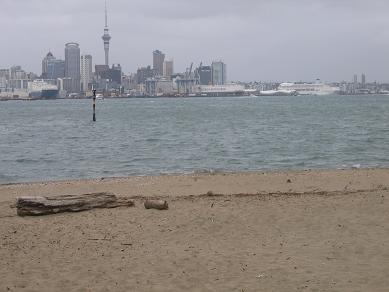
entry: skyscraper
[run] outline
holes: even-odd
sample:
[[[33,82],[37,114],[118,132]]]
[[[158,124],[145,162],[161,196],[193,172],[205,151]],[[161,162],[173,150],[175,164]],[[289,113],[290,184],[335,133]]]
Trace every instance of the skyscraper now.
[[[198,68],[198,72],[201,86],[202,85],[208,85],[212,84],[212,70],[211,66],[202,66],[202,65]]]
[[[48,63],[53,60],[55,60],[55,58],[51,52],[48,52],[44,59],[42,61],[42,75],[41,75],[43,79],[47,79]]]
[[[163,62],[163,75],[164,77],[168,77],[170,78],[174,73],[174,65],[173,60],[167,60]]]
[[[46,78],[55,80],[59,78],[64,78],[65,74],[65,61],[58,59],[53,59],[55,60],[50,60],[47,64],[47,71]]]
[[[105,3],[105,21],[104,34],[102,37],[104,43],[105,57],[105,65],[109,66],[109,49],[111,37],[109,34],[109,29],[107,23],[108,16],[107,15],[107,9],[106,0]]]
[[[215,85],[223,85],[227,83],[226,64],[225,65],[222,61],[212,62],[212,84]]]
[[[86,91],[88,90],[88,86],[89,84],[92,80],[92,56],[90,55],[82,55],[80,61],[80,66],[81,86],[81,91],[85,92]]]
[[[163,74],[163,65],[165,58],[165,54],[164,54],[160,51],[159,50],[155,50],[153,53],[153,68],[156,74],[157,75],[162,76]]]
[[[361,86],[362,84],[362,89],[365,89],[366,87],[366,78],[365,74],[362,74],[361,79],[361,84],[362,82]]]
[[[65,46],[65,77],[70,78],[71,78],[71,84],[70,88],[66,88],[66,90],[71,92],[74,93],[78,93],[80,90],[80,51],[79,44],[77,43],[67,43]]]
[[[63,60],[57,59],[54,56],[51,52],[49,52],[42,61],[42,73],[41,78],[46,79],[52,79],[54,80],[59,78],[63,78],[65,75],[65,63]]]

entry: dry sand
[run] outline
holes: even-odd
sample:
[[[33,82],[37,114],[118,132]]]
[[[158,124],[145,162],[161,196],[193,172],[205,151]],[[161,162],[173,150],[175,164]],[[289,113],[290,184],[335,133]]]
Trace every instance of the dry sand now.
[[[9,185],[0,186],[0,291],[255,291],[389,291],[389,169],[351,170],[255,173],[179,176],[137,177],[83,181],[75,181]],[[134,197],[137,205],[133,208],[106,209],[39,217],[17,217],[15,208],[10,207],[18,196],[76,194],[109,190],[118,195]],[[144,197],[164,197],[170,202],[169,211],[145,210],[142,205]],[[208,190],[220,195],[206,196]]]

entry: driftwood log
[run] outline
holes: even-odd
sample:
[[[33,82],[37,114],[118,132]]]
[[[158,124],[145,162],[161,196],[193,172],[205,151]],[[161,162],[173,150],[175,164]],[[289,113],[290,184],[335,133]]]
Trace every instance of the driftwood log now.
[[[44,197],[43,196],[37,197],[21,197],[17,199],[16,207],[18,216],[36,216],[53,214],[65,212],[78,212],[98,208],[114,208],[124,206],[131,207],[129,206],[134,206],[134,201],[127,198],[119,198],[114,195],[115,194],[103,192],[104,193],[96,193],[76,195],[67,195]]]
[[[167,201],[159,200],[147,200],[144,204],[145,208],[148,209],[166,210],[168,209],[168,205]]]

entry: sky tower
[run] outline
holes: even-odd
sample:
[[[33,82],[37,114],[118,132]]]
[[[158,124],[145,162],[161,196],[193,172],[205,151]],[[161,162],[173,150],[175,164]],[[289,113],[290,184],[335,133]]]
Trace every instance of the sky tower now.
[[[105,21],[104,34],[102,37],[104,43],[105,57],[105,65],[109,66],[109,46],[111,38],[111,37],[109,34],[109,29],[107,23],[107,5],[105,0]]]

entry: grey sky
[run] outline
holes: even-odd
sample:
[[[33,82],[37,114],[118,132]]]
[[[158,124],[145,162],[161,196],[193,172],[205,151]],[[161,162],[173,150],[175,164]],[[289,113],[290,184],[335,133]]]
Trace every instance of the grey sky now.
[[[228,65],[228,80],[287,80],[292,81],[321,79],[326,81],[351,80],[354,73],[366,73],[368,81],[389,81],[389,1],[384,0],[197,0],[108,0],[110,33],[112,37],[110,54],[112,63],[121,63],[125,73],[134,72],[139,66],[152,64],[152,50],[159,49],[175,60],[175,71],[183,71],[192,61],[196,64],[221,59]],[[63,58],[65,42],[80,42],[81,52],[93,54],[94,63],[100,64],[104,62],[104,54],[102,40],[104,21],[104,0],[0,0],[0,24],[3,40],[0,49],[0,69],[19,63],[28,71],[41,72],[41,60],[50,49],[56,57]]]

